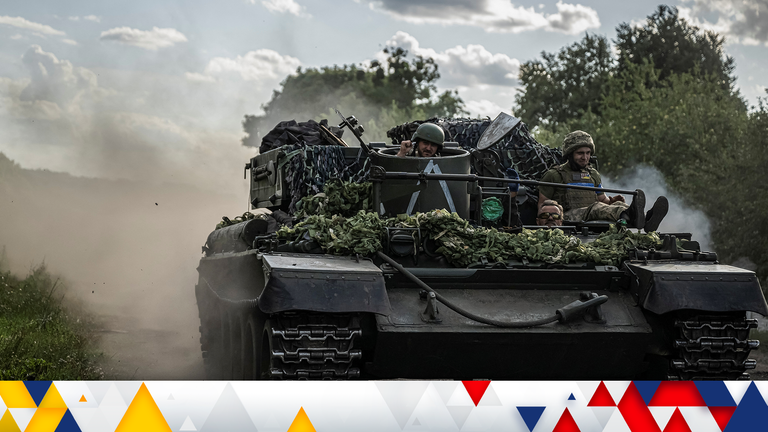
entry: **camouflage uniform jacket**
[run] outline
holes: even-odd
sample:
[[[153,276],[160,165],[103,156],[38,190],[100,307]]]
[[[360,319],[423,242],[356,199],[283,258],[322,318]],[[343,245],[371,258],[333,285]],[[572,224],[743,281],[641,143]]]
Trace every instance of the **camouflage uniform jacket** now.
[[[568,162],[549,170],[540,180],[544,182],[565,184],[581,186],[602,187],[600,174],[590,165],[578,171],[572,170]],[[540,186],[539,191],[546,197],[554,200],[561,204],[566,212],[572,209],[586,207],[597,201],[597,196],[605,193],[601,191],[578,190],[545,186]]]

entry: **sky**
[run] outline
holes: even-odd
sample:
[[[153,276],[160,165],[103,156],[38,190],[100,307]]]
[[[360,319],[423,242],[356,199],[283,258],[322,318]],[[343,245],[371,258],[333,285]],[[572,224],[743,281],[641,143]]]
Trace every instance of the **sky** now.
[[[615,27],[621,23],[641,24],[660,4],[650,1],[617,2],[604,0],[563,1],[463,0],[291,0],[151,1],[33,0],[5,2],[0,9],[0,151],[24,167],[66,172],[79,176],[132,179],[159,183],[178,183],[218,190],[241,180],[242,166],[256,151],[241,145],[243,115],[258,114],[285,77],[299,68],[362,63],[381,57],[384,47],[398,45],[416,54],[434,58],[441,74],[437,87],[458,90],[472,116],[496,116],[501,110],[510,113],[518,87],[519,65],[577,41],[587,32],[615,38]],[[726,38],[725,52],[736,60],[736,85],[750,105],[766,94],[768,57],[768,0],[679,0],[667,2],[700,28],[716,30]]]

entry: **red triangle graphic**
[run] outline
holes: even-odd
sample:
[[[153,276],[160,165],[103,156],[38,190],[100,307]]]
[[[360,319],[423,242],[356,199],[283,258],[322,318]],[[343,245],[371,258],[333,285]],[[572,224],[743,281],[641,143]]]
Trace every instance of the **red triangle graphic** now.
[[[490,381],[462,381],[465,388],[475,405],[476,407],[482,398],[490,383]]]
[[[694,382],[690,381],[663,381],[659,386],[647,406],[707,406],[699,392]]]
[[[709,407],[710,412],[720,428],[721,431],[725,431],[724,430],[734,412],[737,407],[735,406],[727,406],[723,407]]]
[[[571,414],[566,407],[558,422],[552,432],[580,432],[580,430]]]
[[[616,404],[606,387],[603,381],[601,381],[590,401],[587,406],[594,407],[615,407]]]
[[[633,432],[661,432],[659,427],[653,416],[641,396],[634,383],[630,383],[619,403],[618,408],[629,428]]]
[[[669,421],[664,429],[664,432],[692,432],[689,426],[686,422],[682,414],[677,407],[674,412]]]

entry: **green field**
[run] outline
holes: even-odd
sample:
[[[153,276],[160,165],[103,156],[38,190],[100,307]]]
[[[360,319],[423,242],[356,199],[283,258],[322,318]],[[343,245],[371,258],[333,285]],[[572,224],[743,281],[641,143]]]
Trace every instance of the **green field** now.
[[[90,324],[84,315],[75,316],[62,306],[64,291],[63,283],[49,273],[43,264],[32,270],[26,278],[19,278],[4,269],[2,255],[0,253],[0,380],[94,380],[103,378],[102,370],[96,365],[99,354],[93,349],[88,331]]]

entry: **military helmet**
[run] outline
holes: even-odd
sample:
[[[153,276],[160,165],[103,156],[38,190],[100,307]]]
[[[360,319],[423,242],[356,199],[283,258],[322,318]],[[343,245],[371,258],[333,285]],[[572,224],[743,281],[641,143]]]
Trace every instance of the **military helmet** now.
[[[564,139],[562,149],[562,153],[564,157],[567,157],[577,149],[583,147],[589,147],[594,155],[595,151],[595,146],[592,137],[588,133],[578,130],[568,134]]]
[[[417,128],[410,141],[415,144],[420,140],[428,141],[437,145],[439,151],[443,149],[445,136],[443,129],[438,125],[431,123],[423,123]]]

